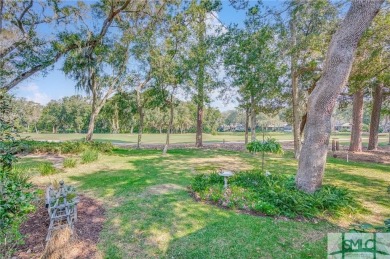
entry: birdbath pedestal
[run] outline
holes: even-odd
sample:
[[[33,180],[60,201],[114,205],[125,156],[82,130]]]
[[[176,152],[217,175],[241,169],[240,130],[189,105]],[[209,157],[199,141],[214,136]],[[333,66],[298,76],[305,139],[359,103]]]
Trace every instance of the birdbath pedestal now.
[[[228,186],[228,177],[230,177],[234,175],[233,172],[229,171],[221,171],[223,172],[219,173],[219,175],[224,177],[224,188],[226,189]]]

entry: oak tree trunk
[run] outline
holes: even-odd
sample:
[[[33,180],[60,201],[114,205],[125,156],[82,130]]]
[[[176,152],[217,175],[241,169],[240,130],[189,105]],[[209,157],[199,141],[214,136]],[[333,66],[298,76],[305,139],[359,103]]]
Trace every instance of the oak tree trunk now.
[[[92,140],[95,124],[96,119],[99,113],[105,102],[105,99],[101,100],[99,104],[98,103],[97,96],[96,98],[94,97],[92,101],[92,112],[90,118],[88,129],[86,137],[86,141],[90,141]]]
[[[292,99],[293,121],[293,125],[294,147],[294,154],[296,159],[299,159],[301,148],[301,140],[300,129],[301,117],[299,113],[299,95],[297,65],[297,58],[294,52],[291,58],[291,71],[292,93]],[[290,43],[294,46],[296,46],[296,30],[294,21],[292,21],[290,26],[292,38]]]
[[[203,145],[202,135],[203,131],[203,122],[205,94],[204,89],[205,85],[206,61],[207,57],[206,42],[206,24],[204,16],[200,22],[200,28],[198,32],[199,48],[198,51],[199,59],[198,64],[198,68],[196,81],[197,93],[196,101],[197,105],[197,117],[196,138],[196,147],[202,147]]]
[[[198,103],[197,112],[197,121],[196,138],[196,147],[202,147],[203,145],[202,139],[203,119],[203,105],[199,104]]]
[[[170,142],[170,134],[172,130],[173,126],[174,109],[173,96],[174,95],[171,95],[170,106],[170,116],[168,128],[167,130],[166,143],[163,150],[163,154],[164,156],[167,152]]]
[[[106,93],[100,99],[98,92],[98,85],[96,78],[96,74],[93,72],[91,76],[91,79],[89,87],[92,94],[92,112],[90,118],[88,130],[86,137],[86,141],[91,141],[92,139],[93,133],[94,131],[95,121],[100,111],[104,105],[110,95],[113,91],[114,87],[113,85],[110,86]]]
[[[349,151],[354,152],[361,152],[362,150],[362,142],[361,135],[362,131],[363,115],[363,111],[364,93],[363,89],[360,89],[354,93],[353,98],[353,104],[352,125],[350,143]]]
[[[248,136],[249,120],[250,115],[249,108],[248,106],[245,110],[245,144],[248,144]]]
[[[363,33],[369,26],[372,20],[378,12],[384,0],[354,0],[345,18],[338,29],[333,36],[328,49],[322,76],[309,98],[308,103],[308,112],[307,123],[305,129],[304,140],[300,155],[296,183],[298,188],[306,192],[312,193],[321,187],[322,183],[331,129],[331,117],[337,98],[341,91],[345,86],[350,73],[357,45]]]
[[[251,141],[255,141],[256,139],[256,117],[254,96],[252,94],[251,96],[251,109],[250,113],[251,119]]]
[[[94,126],[95,126],[95,122],[98,112],[97,113],[96,108],[93,108],[93,110],[91,114],[89,123],[88,130],[86,137],[86,141],[91,141],[93,136]]]
[[[383,89],[383,85],[382,83],[378,83],[375,88],[374,92],[373,101],[373,105],[371,115],[370,128],[369,133],[369,137],[368,150],[376,150],[378,145],[378,136],[379,130],[380,116],[382,104]]]
[[[136,95],[137,109],[139,117],[138,133],[137,144],[137,149],[139,149],[141,148],[141,144],[143,128],[143,121],[144,113],[142,105],[141,96],[141,86],[140,86],[137,88]]]
[[[138,132],[137,145],[137,149],[139,149],[141,148],[141,144],[143,129],[144,112],[142,107],[138,107],[139,117],[139,123]]]

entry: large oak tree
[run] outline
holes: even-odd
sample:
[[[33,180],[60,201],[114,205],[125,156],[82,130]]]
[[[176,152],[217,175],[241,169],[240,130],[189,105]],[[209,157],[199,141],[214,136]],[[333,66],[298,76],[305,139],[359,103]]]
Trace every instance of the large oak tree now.
[[[331,118],[336,102],[338,96],[346,84],[352,67],[354,56],[356,50],[360,39],[365,31],[370,25],[373,19],[379,11],[384,0],[354,0],[352,3],[343,21],[333,36],[328,50],[322,75],[308,100],[308,111],[304,142],[302,148],[296,180],[297,187],[306,192],[313,192],[320,188],[322,184],[331,129]]]

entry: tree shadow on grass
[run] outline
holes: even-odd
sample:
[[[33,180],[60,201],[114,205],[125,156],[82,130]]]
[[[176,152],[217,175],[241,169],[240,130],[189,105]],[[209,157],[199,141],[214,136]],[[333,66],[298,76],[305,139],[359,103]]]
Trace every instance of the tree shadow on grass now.
[[[329,158],[328,161],[328,163],[335,164],[335,165],[344,166],[361,168],[373,170],[379,170],[385,173],[388,173],[390,179],[390,166],[386,164],[382,164],[370,162],[361,162],[351,161],[347,162],[346,160],[334,158]]]
[[[330,184],[340,186],[346,188],[351,192],[353,197],[358,199],[362,201],[370,203],[374,208],[376,204],[384,207],[388,212],[390,216],[389,194],[387,193],[387,189],[389,185],[389,181],[381,180],[380,179],[362,175],[345,172],[343,170],[332,168],[328,168],[325,177],[325,181]],[[373,213],[376,211],[372,211]]]
[[[231,214],[229,218],[224,218],[188,235],[179,238],[175,238],[171,241],[168,249],[164,257],[167,258],[326,258],[326,235],[330,232],[340,232],[340,229],[325,222],[317,224],[305,222],[287,221],[277,220],[270,218],[239,214]]]
[[[108,220],[102,233],[100,247],[105,253],[107,258],[154,258],[158,257],[173,258],[265,258],[269,257],[286,258],[324,258],[326,254],[326,233],[341,231],[336,227],[326,222],[317,223],[278,220],[268,217],[259,217],[237,213],[231,210],[224,210],[218,207],[194,201],[185,189],[192,181],[194,173],[191,169],[198,161],[202,162],[219,156],[234,156],[257,166],[261,160],[248,154],[228,151],[214,151],[191,149],[178,149],[170,150],[167,156],[161,156],[161,150],[132,150],[115,149],[113,155],[122,157],[125,166],[129,162],[129,169],[111,170],[104,170],[93,174],[73,176],[68,177],[78,182],[80,188],[92,190],[106,202]],[[329,183],[347,187],[359,197],[371,202],[388,206],[384,195],[377,193],[386,186],[386,181],[352,173],[350,168],[343,171],[345,164],[330,160],[325,177]],[[270,156],[266,168],[274,173],[296,173],[296,161],[291,159],[288,154],[281,157]],[[212,169],[213,160],[208,160],[209,165],[205,165],[204,170]]]
[[[105,252],[107,258],[154,258],[158,257],[201,258],[245,258],[268,257],[276,255],[281,258],[288,258],[293,257],[300,258],[325,254],[325,234],[335,227],[323,221],[318,224],[288,220],[277,220],[267,217],[258,217],[221,209],[211,205],[195,202],[184,188],[190,183],[193,176],[189,169],[189,161],[195,158],[216,157],[221,153],[203,151],[194,155],[194,151],[171,150],[174,156],[156,156],[161,152],[154,150],[117,150],[117,155],[128,156],[131,169],[111,170],[100,171],[93,174],[73,176],[68,177],[78,182],[81,189],[93,190],[96,194],[105,200],[107,209],[107,222],[101,236],[100,248]]]
[[[151,193],[146,186],[154,186],[165,183],[170,180],[174,182],[173,178],[165,177],[162,181],[158,180],[150,182],[137,179],[130,180],[125,183],[118,178],[114,178],[111,184],[116,196],[113,203],[109,205],[106,225],[101,235],[101,242],[100,247],[105,253],[107,258],[154,258],[158,257],[169,258],[243,258],[266,257],[276,254],[283,258],[289,258],[293,255],[302,259],[302,255],[316,255],[320,251],[325,251],[325,234],[331,230],[336,229],[326,222],[322,222],[318,224],[288,220],[278,220],[268,217],[259,217],[237,213],[230,210],[224,210],[214,206],[194,201],[185,190],[172,189],[162,194]],[[91,187],[90,176],[76,178],[84,188],[97,188],[101,196],[106,197],[109,193],[100,192],[102,188],[112,188],[103,182],[106,176],[100,175]],[[110,172],[113,174],[125,172]]]

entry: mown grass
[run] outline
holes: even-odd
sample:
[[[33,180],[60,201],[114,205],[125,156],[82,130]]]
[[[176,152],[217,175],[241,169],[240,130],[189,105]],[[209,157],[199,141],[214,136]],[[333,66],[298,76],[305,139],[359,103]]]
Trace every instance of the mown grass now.
[[[23,133],[22,136],[29,137],[34,140],[66,141],[73,140],[85,140],[85,134],[70,133],[64,134],[47,134]],[[203,134],[203,140],[205,143],[216,142],[244,142],[244,132],[220,132],[216,135],[208,134]],[[93,139],[97,141],[109,142],[127,144],[132,144],[137,143],[137,134],[110,134],[94,134]],[[171,134],[170,141],[172,144],[183,143],[195,143],[195,133],[187,133],[185,134]],[[166,134],[143,134],[142,143],[147,144],[164,144],[166,139]],[[265,137],[271,137],[281,141],[292,141],[293,137],[292,133],[286,132],[267,132]],[[342,145],[349,145],[350,133],[346,132],[332,133],[332,138],[339,138]],[[384,146],[388,145],[388,134],[384,133],[379,135],[379,145]],[[364,147],[366,147],[368,142],[368,135],[363,132],[362,138]],[[259,138],[261,138],[261,133],[258,133]]]
[[[42,159],[26,157],[25,158],[19,159],[17,163],[14,166],[13,170],[28,177],[33,177],[38,175],[43,176],[56,174],[58,171],[51,162]]]
[[[37,176],[32,180],[41,185],[48,181],[64,179],[68,183],[74,184],[80,192],[84,192],[103,201],[107,210],[107,220],[101,235],[99,247],[106,258],[281,258],[326,258],[326,236],[328,232],[338,232],[342,230],[338,225],[347,226],[356,220],[377,223],[390,216],[389,196],[384,187],[390,185],[390,175],[388,166],[365,163],[347,163],[341,160],[332,158],[328,160],[325,182],[342,186],[351,190],[357,199],[361,200],[368,210],[367,214],[349,215],[341,219],[328,219],[332,221],[306,222],[268,217],[260,217],[243,214],[196,201],[189,195],[187,188],[197,173],[208,173],[221,168],[234,170],[260,168],[261,158],[244,152],[203,150],[169,150],[168,155],[162,156],[160,150],[133,150],[115,149],[111,155],[102,154],[97,161],[87,164],[81,164],[76,168],[65,168],[66,174],[54,175],[49,179]],[[292,153],[287,152],[283,156],[267,155],[265,168],[275,174],[295,174],[297,162],[292,158]]]

